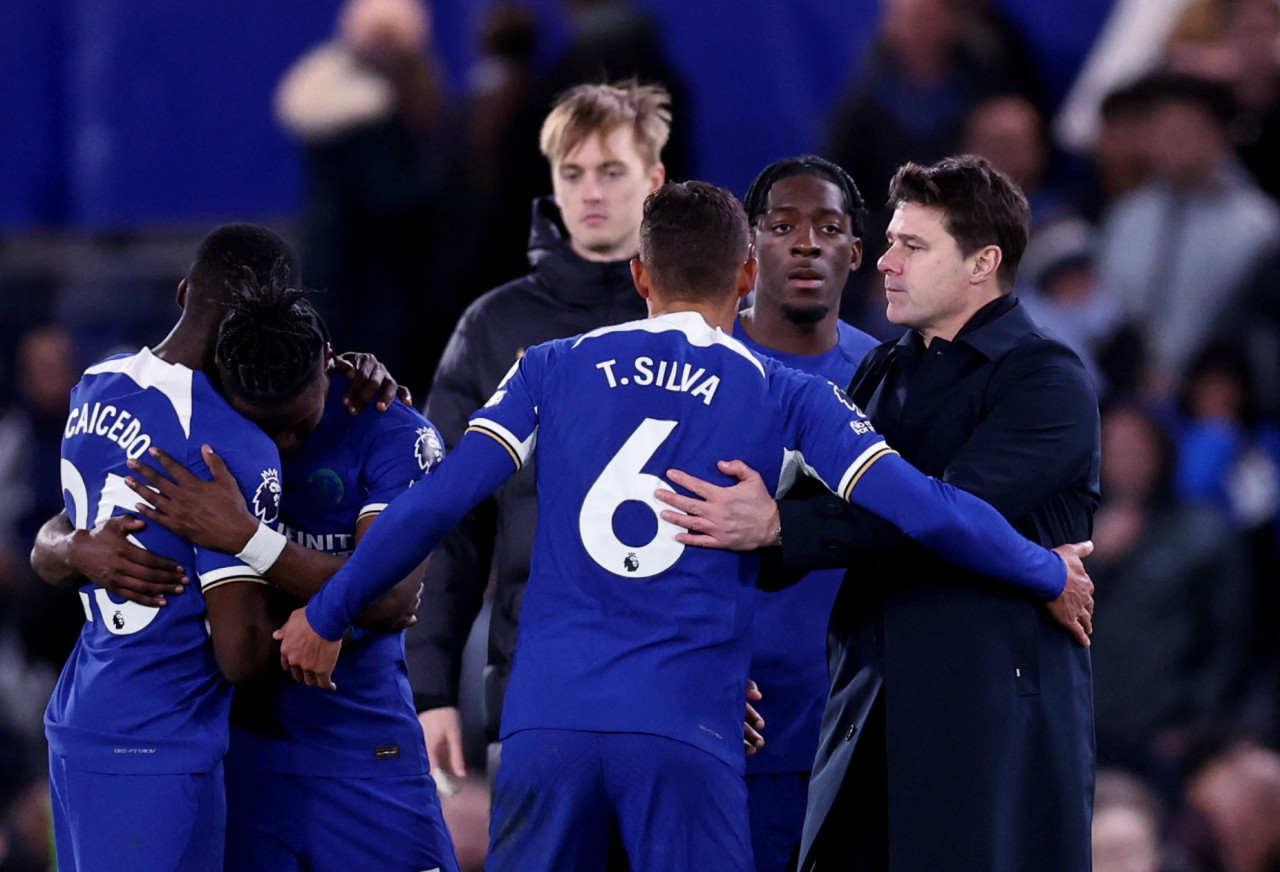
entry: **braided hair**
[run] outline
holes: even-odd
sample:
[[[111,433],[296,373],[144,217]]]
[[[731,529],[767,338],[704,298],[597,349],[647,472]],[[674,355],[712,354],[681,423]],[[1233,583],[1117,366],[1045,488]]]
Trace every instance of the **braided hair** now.
[[[321,317],[306,299],[307,291],[285,286],[285,273],[277,270],[266,284],[259,284],[252,277],[234,289],[227,313],[219,329],[215,352],[224,391],[256,407],[267,408],[294,400],[316,376],[329,340],[329,334]]]
[[[744,198],[743,204],[750,226],[754,229],[759,218],[767,209],[767,199],[772,187],[780,180],[794,176],[811,175],[831,183],[841,191],[845,204],[845,209],[851,220],[851,231],[853,236],[861,238],[865,231],[866,204],[852,177],[841,166],[817,156],[806,155],[778,161],[766,167],[752,183]]]

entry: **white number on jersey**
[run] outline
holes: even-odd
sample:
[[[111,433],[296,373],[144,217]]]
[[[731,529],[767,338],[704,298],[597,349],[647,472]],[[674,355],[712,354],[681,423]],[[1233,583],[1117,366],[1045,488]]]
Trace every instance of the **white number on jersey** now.
[[[117,603],[112,600],[105,589],[99,588],[93,594],[103,619],[103,624],[113,635],[130,635],[143,629],[155,619],[159,608],[131,602]],[[70,514],[75,529],[88,529],[88,490],[83,476],[70,460],[63,458],[61,462],[61,477],[63,491],[70,495],[72,506]],[[93,524],[94,528],[108,522],[116,507],[131,508],[139,499],[119,475],[110,472],[105,478]],[[80,595],[87,620],[91,622],[95,620],[89,595],[81,590]],[[146,547],[130,534],[127,540],[141,548]]]
[[[584,546],[590,557],[604,569],[619,576],[646,578],[667,570],[678,560],[685,547],[673,537],[683,529],[660,519],[659,513],[667,507],[653,496],[653,491],[672,487],[658,476],[642,472],[643,467],[676,427],[678,422],[646,418],[605,466],[585,496],[579,515],[579,531]],[[652,510],[657,521],[657,532],[647,544],[632,546],[621,541],[613,530],[613,518],[616,511],[626,501],[640,501]]]

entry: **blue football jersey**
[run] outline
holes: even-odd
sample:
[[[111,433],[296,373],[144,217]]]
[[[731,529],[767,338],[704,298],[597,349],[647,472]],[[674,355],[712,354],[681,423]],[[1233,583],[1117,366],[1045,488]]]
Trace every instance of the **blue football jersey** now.
[[[423,774],[429,767],[407,676],[403,633],[358,633],[344,648],[334,676],[337,692],[319,690],[294,681],[283,673],[269,685],[239,690],[228,765],[283,774],[340,777]],[[440,434],[418,412],[398,401],[383,413],[370,406],[353,418],[341,401],[348,380],[334,375],[323,419],[297,452],[283,461],[284,495],[277,529],[309,548],[342,554],[351,552],[358,520],[378,513],[444,457]]]
[[[798,470],[802,456],[834,490],[889,448],[867,425],[858,433],[848,427],[855,414],[828,384],[787,377],[791,371],[757,359],[739,342],[709,328],[698,314],[679,314],[599,330],[575,340],[529,351],[528,363],[471,423],[498,436],[519,455],[530,438],[538,438],[539,527],[522,612],[513,673],[504,707],[503,734],[536,727],[655,733],[694,744],[742,769],[741,727],[758,561],[735,554],[686,547],[673,540],[679,529],[657,519],[655,490],[666,487],[665,470],[676,467],[713,482],[730,483],[715,465],[719,459],[743,459],[775,490]],[[813,431],[846,432],[844,452],[818,450],[798,440],[809,428],[794,418],[792,392],[822,392],[814,408],[824,420]]]
[[[682,545],[674,539],[680,528],[660,520],[654,490],[669,487],[664,471],[676,467],[713,482],[731,483],[714,465],[723,458],[745,460],[780,494],[801,470],[899,526],[911,537],[965,568],[1005,579],[1037,594],[1057,596],[1067,576],[1060,558],[1023,538],[984,502],[916,471],[895,455],[838,386],[752,355],[742,344],[688,311],[616,326],[530,348],[486,406],[472,416],[469,434],[436,472],[391,505],[346,565],[307,606],[308,621],[323,638],[337,639],[360,611],[419,561],[465,511],[498,486],[538,448],[539,522],[502,727],[504,736],[530,727],[651,733],[689,742],[743,771],[742,724],[758,558]]]
[[[751,677],[761,688],[764,698],[756,706],[766,721],[766,744],[747,760],[747,774],[769,774],[810,771],[817,749],[819,732],[829,686],[826,647],[826,628],[845,570],[810,571],[801,582],[777,592],[757,591],[751,634]],[[794,355],[761,346],[752,341],[738,321],[734,326],[734,336],[759,357],[770,357],[789,367],[827,379],[838,386],[848,385],[864,356],[878,343],[874,338],[840,320],[837,345],[822,355]]]
[[[158,608],[122,601],[93,583],[80,588],[87,622],[54,690],[44,718],[51,749],[81,769],[107,773],[166,773],[210,771],[226,753],[231,688],[218,671],[209,637],[203,593],[217,585],[249,579],[262,584],[260,577],[234,557],[196,547],[153,523],[136,535],[135,543],[179,562],[197,585]],[[261,521],[277,522],[280,493],[279,459],[272,441],[260,430],[235,412],[201,373],[162,361],[146,349],[134,355],[110,358],[88,369],[74,390],[62,445],[62,481],[66,509],[76,529],[91,529],[134,507],[140,500],[124,483],[128,459],[143,458],[150,446],[163,448],[197,475],[211,477],[199,451],[203,443],[215,444]]]

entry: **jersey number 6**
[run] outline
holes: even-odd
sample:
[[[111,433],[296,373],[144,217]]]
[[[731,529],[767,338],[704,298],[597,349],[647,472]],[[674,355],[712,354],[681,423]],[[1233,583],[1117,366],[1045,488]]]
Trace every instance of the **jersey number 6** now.
[[[653,496],[655,489],[672,487],[662,478],[641,470],[677,426],[677,422],[646,418],[605,466],[586,494],[579,515],[579,532],[588,555],[601,567],[618,576],[645,578],[653,576],[672,567],[686,547],[673,539],[682,529],[661,519],[658,513],[667,507]],[[640,501],[652,510],[657,521],[657,531],[647,544],[633,546],[621,541],[614,531],[613,518],[617,509],[626,501]]]

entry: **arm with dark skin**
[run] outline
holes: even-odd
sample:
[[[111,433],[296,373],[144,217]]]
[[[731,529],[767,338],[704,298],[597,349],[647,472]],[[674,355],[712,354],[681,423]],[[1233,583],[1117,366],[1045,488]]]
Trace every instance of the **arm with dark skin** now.
[[[31,565],[44,580],[63,588],[94,582],[116,596],[147,606],[160,607],[167,605],[167,596],[181,594],[190,580],[178,563],[130,541],[129,535],[144,529],[146,521],[130,516],[117,516],[93,530],[75,530],[65,511],[48,520],[39,531],[31,556]],[[216,662],[227,679],[235,684],[265,676],[277,661],[277,645],[271,637],[276,625],[269,615],[267,585],[248,581],[230,581],[207,590],[205,598]]]
[[[125,478],[126,484],[151,504],[139,503],[135,510],[144,517],[205,548],[231,554],[239,553],[258,529],[259,521],[249,510],[234,479],[219,456],[208,445],[202,446],[202,455],[214,478],[210,481],[199,478],[157,447],[149,451],[168,476],[139,461],[128,462],[135,475]],[[346,562],[346,556],[317,551],[290,540],[265,577],[288,594],[302,600],[310,599]],[[381,632],[395,632],[413,622],[421,589],[421,571],[413,571],[360,616],[359,626]],[[376,516],[370,515],[359,520],[355,535],[357,544]]]
[[[270,587],[260,581],[239,580],[218,585],[205,591],[205,601],[215,659],[221,672],[233,685],[262,678],[270,674],[278,658],[278,647],[272,636],[277,624],[271,614],[269,602]]]
[[[412,397],[408,388],[398,384],[385,367],[376,357],[368,353],[344,352],[333,357],[335,372],[349,379],[349,384],[342,398],[342,403],[354,417],[376,400],[376,408],[380,411],[386,411],[397,397],[407,405],[412,406]]]
[[[130,516],[114,516],[106,524],[91,530],[75,530],[65,510],[47,520],[38,533],[30,557],[31,567],[45,581],[57,587],[76,587],[91,582],[134,602],[149,606],[164,606],[167,596],[181,594],[190,581],[183,567],[173,560],[147,550],[127,537],[145,528],[146,520]]]

